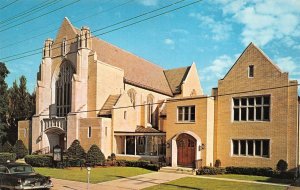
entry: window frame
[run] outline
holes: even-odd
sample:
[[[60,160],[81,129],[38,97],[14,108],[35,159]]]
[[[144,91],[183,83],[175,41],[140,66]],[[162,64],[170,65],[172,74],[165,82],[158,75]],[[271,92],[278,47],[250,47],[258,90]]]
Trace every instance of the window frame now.
[[[88,126],[87,137],[90,138],[92,137],[92,127],[90,126]]]
[[[234,157],[241,157],[258,158],[263,158],[270,159],[271,157],[271,139],[231,139],[231,156]],[[245,154],[242,154],[241,151],[241,141],[245,141]],[[268,154],[264,154],[265,147],[264,142],[267,142],[268,150],[267,149]],[[249,145],[250,141],[252,144],[252,154],[249,154]],[[235,153],[235,148],[236,143],[234,143],[234,141],[237,142],[238,148],[237,146],[238,152],[237,150],[238,154]],[[259,143],[259,152],[257,155],[257,150],[258,150],[257,146]]]
[[[244,96],[242,97],[232,97],[232,110],[231,108],[232,116],[232,122],[271,122],[271,107],[272,109],[271,102],[271,94],[267,94],[265,95]],[[253,119],[252,116],[249,120],[249,113],[251,109],[253,113]],[[242,113],[242,109],[243,111],[245,110],[246,117],[244,118]],[[268,104],[264,104],[265,98],[268,98]],[[246,104],[244,105],[242,104],[242,100],[246,99]],[[253,99],[253,105],[249,103],[249,99]],[[260,103],[257,103],[257,98],[261,98]],[[268,112],[268,115],[266,119],[264,113]],[[257,113],[259,109],[260,115],[259,119]],[[236,110],[238,113],[238,119],[236,119]],[[237,99],[238,101],[238,105],[235,105],[236,101]]]
[[[195,123],[196,121],[196,106],[194,105],[189,105],[187,106],[177,106],[177,123]],[[182,109],[182,120],[179,119],[179,110]],[[192,111],[191,111],[193,106],[194,110],[194,114],[193,112],[194,118],[194,120],[191,120]],[[188,110],[187,114],[188,112],[188,118],[186,121],[185,117],[186,109],[188,109],[187,112]]]
[[[252,64],[248,66],[248,78],[254,78],[254,64],[253,66]]]

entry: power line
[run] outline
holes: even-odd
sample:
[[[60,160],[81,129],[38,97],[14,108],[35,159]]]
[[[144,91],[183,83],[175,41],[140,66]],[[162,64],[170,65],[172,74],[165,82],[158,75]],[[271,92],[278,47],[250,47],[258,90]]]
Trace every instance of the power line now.
[[[40,18],[44,16],[52,13],[62,9],[66,7],[76,3],[80,1],[81,0],[77,0],[75,1],[70,3],[56,9],[48,12],[41,15],[39,15],[37,16],[22,22],[9,27],[4,29],[0,30],[0,32],[6,31],[13,28],[14,27],[25,24],[25,23],[30,22],[36,19]]]
[[[118,25],[135,19],[158,11],[169,7],[182,2],[186,0],[180,0],[174,3],[169,4],[160,8],[152,10],[136,16],[128,19],[126,19],[117,23],[110,25],[107,26],[90,32],[93,32],[91,33],[106,29],[110,27]],[[36,54],[39,54],[41,50],[41,48],[38,48],[31,50],[21,53],[16,54],[2,58],[0,59],[6,59],[8,58],[33,52],[38,51]],[[61,48],[59,43],[57,46],[58,47],[52,47],[52,51],[53,50],[60,48]],[[76,39],[76,38],[77,37],[66,40],[66,42]],[[23,55],[22,58],[24,57]],[[31,53],[30,55],[32,55]]]
[[[128,27],[142,22],[148,20],[152,19],[165,14],[181,9],[199,2],[202,0],[198,0],[193,2],[177,8],[172,9],[150,17],[140,20],[136,22],[131,23],[106,32],[101,33],[97,35],[92,36],[89,38],[94,38],[94,37],[102,35]],[[34,55],[39,54],[41,50],[41,48],[37,48],[37,49],[32,50],[17,54],[2,58],[1,58],[4,62],[8,62],[22,58],[27,57]],[[24,55],[24,56],[11,59],[7,60],[3,60],[12,57],[29,53],[35,51],[39,51],[39,52],[27,55]],[[163,9],[163,7],[158,9],[148,12],[147,12],[135,17],[134,18],[140,17],[153,12]],[[184,0],[179,0],[181,1],[164,6],[165,8],[183,1],[186,1]],[[119,24],[132,20],[133,18],[129,18],[131,19],[127,19],[118,23]],[[114,24],[97,30],[96,31],[102,30],[115,25],[117,24]],[[60,48],[61,48],[59,43],[58,46],[59,47],[52,47],[52,50]],[[67,40],[65,41],[68,41],[73,40],[77,38],[72,38]],[[68,44],[67,46],[69,46]]]
[[[3,9],[17,2],[19,0],[16,0],[8,4],[1,7],[0,8],[1,9]]]
[[[168,103],[178,102],[188,100],[194,99],[192,100],[199,99],[215,99],[219,97],[235,95],[243,94],[253,92],[259,92],[268,90],[272,90],[286,88],[297,86],[299,86],[300,84],[293,84],[291,85],[278,86],[276,87],[264,88],[253,90],[242,91],[230,93],[213,95],[209,96],[198,96],[192,97],[194,96],[189,97],[169,99],[165,99],[165,101],[164,102],[148,103],[135,105],[123,106],[118,107],[114,107],[110,109],[99,109],[89,110],[70,112],[71,113],[80,113],[95,112],[97,111],[98,112],[101,110],[105,111],[121,109],[140,107],[150,105],[157,105],[165,103],[167,104]],[[36,116],[49,116],[49,114],[39,114]],[[17,117],[14,119],[21,119],[26,117]]]
[[[10,24],[15,22],[19,20],[17,20],[14,19],[27,15],[26,17],[32,15],[29,13],[35,12],[33,11],[37,11],[35,13],[38,11],[39,11],[50,6],[60,1],[58,0],[48,0],[30,9],[20,13],[16,15],[3,20],[4,21],[0,21],[0,23],[1,25],[8,22],[12,22],[6,25],[10,25]],[[12,20],[16,20],[15,21],[14,21]],[[4,26],[6,26],[5,24]],[[50,1],[52,2],[49,2]]]
[[[57,28],[56,26],[56,28],[47,32],[44,32],[28,38],[12,43],[9,44],[5,46],[1,47],[0,46],[0,50],[14,45],[14,46],[19,44],[19,45],[23,42],[39,37],[45,34],[47,34],[51,32],[57,31],[59,28],[59,27]],[[136,0],[128,0],[130,1],[126,1],[126,2],[116,6],[106,9],[96,13],[83,18],[78,20],[76,20],[72,23],[76,23],[83,20],[84,20],[93,16],[101,14],[115,9],[125,5],[134,1]]]

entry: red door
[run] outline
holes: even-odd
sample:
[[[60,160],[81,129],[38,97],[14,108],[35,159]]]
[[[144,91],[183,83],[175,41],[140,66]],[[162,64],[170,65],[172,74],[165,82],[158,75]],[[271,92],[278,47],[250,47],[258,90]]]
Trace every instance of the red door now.
[[[177,143],[177,165],[180,166],[188,167],[192,167],[195,160],[196,142],[196,140],[191,136],[187,134],[180,134],[176,141]]]

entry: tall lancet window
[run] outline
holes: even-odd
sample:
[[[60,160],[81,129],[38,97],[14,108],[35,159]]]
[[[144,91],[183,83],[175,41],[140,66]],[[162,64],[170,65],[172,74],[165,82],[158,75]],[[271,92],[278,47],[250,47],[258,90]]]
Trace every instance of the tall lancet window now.
[[[56,96],[55,100],[56,104],[56,112],[58,117],[65,117],[71,110],[71,101],[72,89],[71,82],[74,71],[72,66],[70,62],[65,61],[65,62],[62,63],[60,67],[60,70],[57,81],[56,82]]]
[[[62,55],[66,55],[66,50],[67,46],[66,48],[67,45],[65,37],[62,42],[62,48],[61,46],[62,54]]]
[[[147,97],[148,110],[147,111],[147,120],[149,124],[152,124],[153,120],[152,116],[153,110],[153,108],[154,98],[152,94],[149,94]]]

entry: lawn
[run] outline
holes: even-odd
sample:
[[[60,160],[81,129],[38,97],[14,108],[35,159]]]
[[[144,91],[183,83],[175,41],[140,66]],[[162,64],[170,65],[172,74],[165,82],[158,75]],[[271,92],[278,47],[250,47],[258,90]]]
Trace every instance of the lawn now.
[[[181,189],[192,190],[190,189],[199,190],[239,190],[243,189],[252,190],[283,190],[287,189],[284,187],[269,185],[256,184],[237,182],[224,181],[211,179],[207,179],[192,177],[185,177],[168,183],[162,184],[147,188],[144,190],[157,190],[155,189],[164,190],[168,190]]]
[[[91,183],[97,183],[128,177],[139,175],[149,173],[152,171],[146,169],[134,167],[112,167],[104,168],[98,167],[100,168],[93,168],[91,169],[90,180]],[[84,167],[82,170],[79,168],[53,169],[55,168],[34,168],[36,172],[40,173],[40,174],[53,177],[53,178],[62,179],[85,182],[87,181],[87,171]]]
[[[225,175],[205,175],[208,177],[225,178],[233,179],[244,180],[250,181],[263,182],[274,183],[285,184],[289,184],[293,183],[293,180],[291,179],[281,179],[268,177],[262,176],[243,175],[233,174],[227,174]]]

